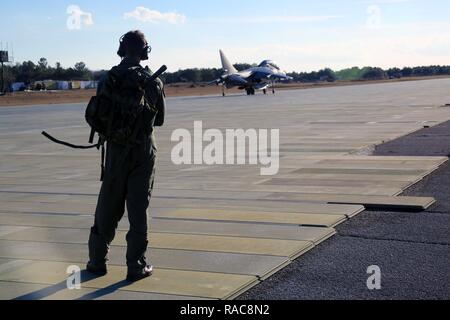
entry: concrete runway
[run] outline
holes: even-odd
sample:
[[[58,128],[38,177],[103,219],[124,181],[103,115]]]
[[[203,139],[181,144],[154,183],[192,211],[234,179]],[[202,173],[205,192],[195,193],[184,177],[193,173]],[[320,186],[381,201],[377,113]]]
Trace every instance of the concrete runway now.
[[[341,225],[337,229],[338,235],[320,245],[317,249],[305,255],[280,272],[257,287],[244,294],[240,299],[308,299],[372,299],[419,299],[448,300],[450,296],[450,284],[448,280],[450,273],[450,165],[447,163],[434,173],[404,192],[404,196],[431,196],[436,198],[437,203],[424,212],[415,212],[365,211],[350,221]],[[421,130],[409,135],[381,145],[376,148],[374,155],[408,156],[445,156],[450,154],[450,121],[435,127]],[[365,271],[369,262],[380,266],[382,273],[382,290],[368,291],[364,284]]]
[[[427,126],[433,126],[450,119],[450,108],[445,107],[450,80],[429,80],[414,82],[327,88],[280,92],[275,96],[188,97],[168,99],[167,126],[158,130],[158,173],[151,211],[150,257],[158,272],[152,278],[132,285],[124,284],[124,233],[129,223],[124,219],[112,248],[110,275],[95,280],[82,275],[82,290],[70,291],[65,289],[66,267],[73,264],[82,267],[87,255],[86,242],[99,188],[99,154],[95,151],[75,151],[49,143],[39,134],[44,128],[59,138],[82,144],[87,141],[89,131],[84,121],[84,104],[0,108],[0,298],[5,299],[232,299],[256,285],[264,286],[273,274],[288,266],[281,274],[303,259],[305,254],[335,234],[335,227],[358,215],[367,207],[388,207],[398,209],[426,209],[435,201],[430,197],[398,197],[408,188],[439,168],[449,158],[441,156],[369,156],[371,147],[403,136]],[[204,128],[280,129],[280,172],[275,176],[261,176],[259,165],[174,165],[169,157],[174,144],[170,139],[172,132],[180,128],[192,129],[195,121],[203,121]],[[346,238],[328,257],[345,261],[354,246],[365,252],[364,246],[378,248],[369,243],[358,245],[358,239]],[[379,255],[390,254],[392,263],[407,263],[410,257],[394,245],[391,251],[382,250]],[[352,271],[332,262],[331,275]],[[307,298],[301,294],[273,295],[269,292],[271,298]],[[319,278],[314,288],[304,287],[312,292],[323,292]],[[344,285],[345,297],[352,297],[353,287]],[[428,251],[428,259],[445,253]],[[369,259],[360,261],[362,266],[375,264]],[[316,272],[314,263],[307,272],[312,276]],[[361,282],[364,287],[366,277],[363,269]],[[256,286],[253,297],[268,298],[258,295]],[[289,290],[289,286],[280,285],[281,290]],[[287,277],[296,277],[293,271]]]

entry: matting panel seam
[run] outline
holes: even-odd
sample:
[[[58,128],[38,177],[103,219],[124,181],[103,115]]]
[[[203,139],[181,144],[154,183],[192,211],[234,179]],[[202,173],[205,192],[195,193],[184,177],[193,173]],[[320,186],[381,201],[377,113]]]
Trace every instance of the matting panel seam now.
[[[179,232],[167,231],[167,232],[159,230],[158,233],[169,234],[191,235],[202,236],[206,235],[207,236],[217,236],[235,238],[261,239],[274,240],[279,240],[300,241],[309,241],[314,242],[318,241],[324,237],[319,237],[318,240],[312,240],[311,238],[307,239],[295,239],[291,237],[292,238],[282,238],[282,236],[273,237],[262,236],[262,235],[258,237],[256,236],[252,236],[234,235],[227,235],[222,233],[218,234],[208,233],[209,234],[204,233],[192,232],[187,233],[185,232]],[[323,227],[319,227],[322,229],[328,230],[334,228]],[[328,236],[329,234],[333,234],[333,232],[329,232],[324,236]],[[314,228],[316,228],[315,225]],[[301,232],[300,230],[299,233]]]
[[[166,235],[177,235],[196,236],[213,237],[215,236],[227,238],[241,238],[246,239],[269,240],[275,240],[298,241],[307,241],[314,242],[314,240],[306,239],[294,239],[290,238],[286,239],[281,237],[271,237],[257,236],[241,235],[235,234],[235,235],[220,233],[205,233],[182,231],[177,232],[171,231],[160,231],[162,230],[154,231],[150,230],[149,235],[157,235],[161,234]],[[56,227],[52,226],[21,226],[6,224],[0,224],[0,227],[20,227],[25,228],[23,229],[12,231],[12,233],[22,231],[26,229],[51,229],[61,230],[62,229],[75,230],[86,231],[91,229],[89,227],[83,228]],[[56,242],[37,240],[31,240],[38,242],[59,243],[74,244],[76,243]],[[126,232],[128,229],[118,228],[116,232]],[[319,227],[315,226],[308,226],[312,228],[333,229],[326,227]],[[1,239],[8,241],[31,241],[29,240],[19,240]],[[162,221],[167,219],[161,218]],[[2,236],[0,233],[0,238]]]
[[[348,218],[346,219],[350,219],[358,215],[366,210],[365,206],[361,206],[361,208],[359,210],[354,212],[350,214],[349,214],[344,215]]]
[[[165,232],[161,231],[154,231],[150,230],[148,234],[149,238],[160,235],[163,236],[174,235],[172,236],[181,235],[196,238],[212,238],[216,237],[233,239],[237,238],[248,239],[261,240],[274,241],[272,242],[281,241],[314,241],[309,239],[292,239],[294,238],[285,239],[277,237],[275,238],[266,237],[262,236],[240,235],[235,234],[235,235],[220,233],[216,233],[212,232],[207,234],[203,233],[189,232],[175,232],[169,231]],[[36,230],[34,231],[43,230],[41,231],[50,230],[80,230],[87,231],[91,228],[79,228],[71,229],[73,228],[55,227],[47,227],[41,226],[33,227],[27,226],[25,227],[13,225],[0,225],[0,227],[7,227],[16,228],[5,234],[0,234],[0,239],[4,236],[12,235],[15,233],[22,232],[26,230]],[[15,239],[18,240],[28,241],[47,242],[52,242],[47,240],[31,240]],[[128,229],[117,229],[117,233],[120,234],[125,233]],[[323,227],[324,231],[328,231],[332,228],[324,228]],[[2,240],[13,240],[15,240],[6,238]],[[297,230],[298,234],[303,230]],[[115,240],[120,239],[120,237],[116,237]]]
[[[337,225],[341,223],[342,222],[336,222],[333,224],[328,226],[328,225],[319,224],[315,225],[306,224],[290,223],[281,223],[263,222],[257,221],[259,222],[247,221],[225,220],[219,220],[197,219],[181,218],[159,217],[153,217],[153,219],[169,220],[182,221],[193,221],[193,222],[197,221],[202,222],[200,221],[222,222],[226,223],[231,221],[232,222],[246,224],[256,224],[280,226],[287,225],[303,227],[329,228],[333,228]],[[347,219],[345,215],[342,215],[342,220],[344,221]],[[340,203],[336,203],[334,204],[338,204]]]
[[[229,234],[229,235],[222,233],[213,233],[215,232],[207,233],[203,233],[196,231],[176,231],[170,230],[166,231],[160,230],[153,232],[151,226],[149,234],[159,233],[164,234],[196,235],[203,236],[201,235],[232,237],[237,237],[255,239],[283,240],[306,241],[311,241],[315,242],[315,240],[308,238],[303,239],[289,238],[283,238],[282,235],[278,236],[274,236],[268,237],[263,235],[259,236],[254,235],[254,236],[239,235],[237,234],[233,235]],[[90,229],[89,227],[81,228],[61,227],[46,225],[27,225],[23,228],[46,229],[60,229],[75,230],[86,231]],[[3,225],[0,225],[0,227],[17,227],[20,225],[14,224],[7,224]],[[331,228],[325,227],[320,227],[320,229],[324,229],[324,233],[329,232],[325,235],[328,235]],[[127,231],[129,228],[123,228],[119,227],[116,231]],[[316,225],[311,228],[318,229]],[[229,221],[224,223],[230,223]],[[300,229],[298,232],[302,232]],[[164,220],[163,218],[159,220]],[[219,224],[222,222],[218,222]],[[335,230],[332,231],[335,232]]]
[[[285,268],[291,264],[294,260],[290,259],[288,259],[285,263],[274,269],[268,272],[264,275],[260,276],[258,276],[259,281],[263,282],[269,278]]]
[[[227,300],[231,301],[235,299],[244,293],[261,283],[262,281],[258,279],[256,279],[256,281],[250,284],[249,284],[243,288],[238,290],[238,291],[227,296],[223,298],[219,299],[220,300]]]
[[[318,241],[313,241],[314,245],[314,246],[318,246],[318,245],[335,236],[336,234],[337,236],[337,232],[335,229],[334,232],[331,233],[326,235],[326,236],[322,238],[317,240]],[[345,223],[344,221],[343,223]]]
[[[411,204],[413,205],[403,204],[378,204],[368,202],[364,204],[368,209],[391,209],[393,210],[398,209],[405,208],[405,212],[407,210],[418,210],[423,211],[427,209],[437,202],[436,201],[435,199],[434,199],[427,203],[425,207],[421,207],[420,210],[417,205]],[[336,201],[332,200],[334,201],[329,201],[326,203],[333,204],[353,204],[356,202],[346,201]],[[413,209],[416,208],[418,209]]]
[[[288,256],[279,256],[270,254],[252,253],[239,252],[225,251],[203,250],[189,248],[191,249],[182,248],[184,249],[169,247],[152,247],[150,243],[148,248],[151,249],[174,250],[181,251],[195,251],[200,252],[223,253],[230,253],[234,254],[253,255],[261,256],[284,257]],[[41,243],[56,244],[79,245],[87,245],[87,240],[84,242],[75,242],[55,241],[33,240],[24,240],[10,239],[2,238],[1,240],[13,242],[28,242]],[[118,243],[109,245],[111,248],[118,247],[122,248],[127,247],[127,244],[116,244]],[[313,243],[312,241],[306,240],[287,240],[289,241],[306,242]],[[272,240],[271,238],[266,240]]]
[[[244,252],[228,251],[208,250],[189,248],[185,248],[163,247],[164,246],[158,247],[152,247],[150,243],[149,249],[159,249],[164,250],[183,251],[203,252],[216,253],[228,253],[238,255],[249,255],[260,256],[289,258],[289,255],[276,255],[268,253]],[[87,245],[87,241],[86,243],[77,242],[79,243],[73,242],[67,242],[45,241],[34,240],[31,242],[38,243],[58,244],[77,245]],[[125,244],[111,244],[110,247],[112,248],[116,247],[125,248],[128,246]],[[24,240],[4,239],[0,239],[3,240],[13,242],[30,242],[30,240]],[[314,242],[307,240],[290,240],[288,241],[307,242],[311,244],[314,245]]]
[[[227,238],[239,238],[246,239],[267,240],[275,240],[296,241],[303,241],[314,242],[313,240],[305,239],[294,239],[290,238],[286,239],[280,237],[272,238],[260,236],[260,237],[253,236],[239,235],[227,235],[222,233],[218,234],[208,233],[209,234],[194,232],[188,232],[190,233],[182,232],[176,232],[168,231],[166,232],[160,231],[156,232],[152,232],[150,233],[154,235],[157,234],[163,234],[167,235],[169,234],[174,235],[199,236],[212,237],[217,236]],[[330,228],[326,228],[326,227],[322,229],[332,229]]]
[[[298,252],[294,254],[289,257],[288,258],[292,261],[296,260],[297,259],[301,256],[310,251],[316,247],[313,242],[312,244],[308,247],[304,248]]]

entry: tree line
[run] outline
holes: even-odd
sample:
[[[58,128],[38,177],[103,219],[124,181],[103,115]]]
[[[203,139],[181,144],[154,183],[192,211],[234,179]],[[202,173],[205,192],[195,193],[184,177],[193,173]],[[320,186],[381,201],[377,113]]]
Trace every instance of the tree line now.
[[[335,71],[329,68],[311,72],[292,72],[287,74],[297,82],[314,82],[325,81],[332,82],[340,80],[344,81],[379,80],[408,77],[436,76],[445,75],[450,75],[450,66],[422,66],[418,67],[392,68],[385,70],[375,67],[356,67]],[[28,85],[37,81],[48,80],[98,80],[102,78],[106,72],[105,70],[95,71],[89,70],[84,62],[78,62],[73,67],[65,68],[58,62],[54,66],[50,66],[46,58],[42,58],[36,63],[31,61],[27,61],[10,66],[5,66],[5,80],[6,84],[10,84],[14,82],[22,82]],[[164,82],[168,84],[185,82],[192,83],[200,83],[211,82],[219,78],[223,73],[222,69],[214,68],[191,68],[165,73],[162,77]],[[256,64],[240,63],[235,65],[236,69],[241,71],[256,66]]]
[[[334,71],[328,68],[317,71],[296,73],[298,72],[287,73],[289,76],[293,77],[295,82],[308,82],[327,81],[332,82],[340,80],[341,81],[357,81],[374,80],[397,79],[407,77],[441,76],[450,75],[450,66],[422,66],[418,67],[392,68],[386,70],[376,67],[365,67],[361,68],[357,67],[349,68],[337,71]]]
[[[12,66],[5,66],[4,75],[6,84],[10,84],[16,82],[22,82],[28,85],[37,81],[50,80],[62,81],[77,80],[99,80],[106,71],[93,71],[89,70],[84,62],[78,62],[73,67],[65,68],[58,61],[54,66],[50,66],[46,58],[42,58],[36,63],[29,61],[25,61],[21,63],[18,63]]]

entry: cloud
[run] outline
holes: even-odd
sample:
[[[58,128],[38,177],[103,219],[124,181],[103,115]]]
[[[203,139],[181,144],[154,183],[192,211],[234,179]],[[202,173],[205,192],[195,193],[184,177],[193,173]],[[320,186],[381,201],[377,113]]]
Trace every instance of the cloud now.
[[[131,19],[129,18],[135,19],[142,22],[147,22],[154,23],[165,22],[173,24],[183,24],[186,20],[186,16],[175,12],[168,12],[164,13],[144,7],[140,6],[134,10],[130,12],[125,13],[124,16],[125,19]]]
[[[331,67],[335,69],[340,69],[355,66],[378,66],[383,68],[426,65],[440,64],[444,65],[448,64],[448,58],[450,51],[450,25],[438,24],[434,25],[418,24],[405,27],[391,27],[387,30],[349,30],[345,33],[350,37],[342,38],[337,35],[335,40],[320,41],[301,44],[292,43],[278,44],[269,43],[261,46],[256,46],[245,51],[236,48],[232,51],[244,54],[249,57],[254,56],[261,58],[260,52],[266,52],[284,68],[290,70],[316,70],[326,67]]]
[[[303,31],[292,31],[285,39],[275,39],[269,38],[265,41],[250,43],[217,42],[194,47],[187,45],[183,47],[176,47],[180,50],[163,50],[155,56],[160,62],[171,61],[170,65],[172,72],[178,69],[211,67],[220,68],[219,48],[223,49],[232,63],[241,62],[258,63],[265,59],[273,59],[283,70],[292,71],[311,71],[329,67],[337,70],[355,66],[375,66],[384,68],[427,65],[448,65],[450,53],[450,23],[431,23],[404,24],[393,26],[385,26],[380,29],[372,29],[349,27],[335,29],[331,28],[322,29],[310,37],[303,36]],[[179,56],[179,51],[185,52]]]

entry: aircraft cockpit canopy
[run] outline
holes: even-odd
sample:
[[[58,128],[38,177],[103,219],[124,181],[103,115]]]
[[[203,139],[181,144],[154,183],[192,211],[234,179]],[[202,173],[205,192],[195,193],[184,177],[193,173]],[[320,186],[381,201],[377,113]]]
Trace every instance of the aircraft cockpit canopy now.
[[[277,64],[276,64],[271,60],[266,60],[262,62],[259,66],[260,67],[269,67],[274,68],[278,70],[280,70],[280,69]]]

